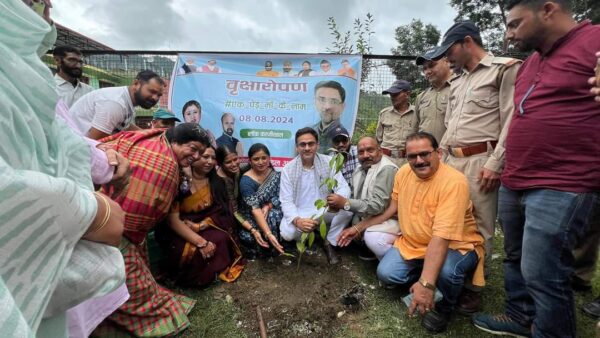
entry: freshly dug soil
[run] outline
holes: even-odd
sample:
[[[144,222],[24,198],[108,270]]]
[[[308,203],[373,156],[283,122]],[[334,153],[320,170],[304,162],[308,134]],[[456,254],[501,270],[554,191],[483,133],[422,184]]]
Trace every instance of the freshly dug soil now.
[[[235,283],[218,285],[215,289],[215,297],[232,301],[242,312],[241,321],[237,323],[251,336],[258,336],[259,329],[256,312],[256,306],[260,307],[267,331],[268,337],[331,337],[344,324],[351,325],[347,322],[351,314],[357,314],[368,306],[365,288],[374,286],[362,285],[351,260],[344,256],[340,264],[333,266],[329,265],[323,251],[313,247],[313,251],[304,254],[298,268],[297,259],[284,256],[267,259],[249,261],[241,277]]]

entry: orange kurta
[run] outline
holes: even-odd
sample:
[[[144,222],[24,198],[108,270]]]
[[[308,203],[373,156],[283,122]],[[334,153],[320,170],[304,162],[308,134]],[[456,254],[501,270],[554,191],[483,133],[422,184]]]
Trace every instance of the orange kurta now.
[[[458,251],[463,255],[470,251],[475,250],[480,259],[473,277],[473,284],[479,286],[485,285],[483,268],[484,256],[483,238],[477,229],[472,210],[467,179],[462,173],[440,162],[438,171],[431,177],[425,180],[418,178],[412,170],[409,165],[404,165],[397,173],[395,177],[392,199],[398,204],[398,217],[402,234],[396,239],[394,246],[398,248],[403,258],[407,260],[416,259],[424,259],[428,244],[434,235],[450,241],[449,248]]]

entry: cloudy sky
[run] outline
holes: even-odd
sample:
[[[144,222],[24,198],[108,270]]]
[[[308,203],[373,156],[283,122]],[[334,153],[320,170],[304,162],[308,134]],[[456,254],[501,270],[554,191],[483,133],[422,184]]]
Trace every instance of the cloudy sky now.
[[[414,18],[436,25],[443,33],[453,22],[456,12],[448,5],[446,0],[231,0],[212,1],[154,0],[134,1],[130,0],[54,0],[53,19],[63,25],[115,49],[128,50],[166,50],[317,53],[326,52],[332,41],[327,25],[327,18],[333,16],[342,31],[350,30],[356,17],[364,18],[369,11],[374,17],[374,35],[371,42],[374,54],[390,54],[390,48],[395,47],[394,31],[397,26],[407,24]]]

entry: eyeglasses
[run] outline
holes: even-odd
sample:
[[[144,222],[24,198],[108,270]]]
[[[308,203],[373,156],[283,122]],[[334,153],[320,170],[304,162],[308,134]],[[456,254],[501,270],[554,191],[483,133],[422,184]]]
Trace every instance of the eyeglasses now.
[[[422,152],[415,154],[407,154],[406,157],[408,161],[412,162],[417,160],[417,157],[419,157],[424,160],[428,160],[433,152],[435,152],[435,150],[431,150],[433,151],[428,151]]]
[[[320,96],[319,96],[316,98],[317,102],[318,102],[322,104],[328,103],[331,105],[339,105],[343,102],[341,100],[334,98],[327,98]]]
[[[304,142],[298,143],[298,147],[303,148],[308,147],[306,146],[311,147],[312,147],[316,146],[316,142],[312,141],[310,142]]]

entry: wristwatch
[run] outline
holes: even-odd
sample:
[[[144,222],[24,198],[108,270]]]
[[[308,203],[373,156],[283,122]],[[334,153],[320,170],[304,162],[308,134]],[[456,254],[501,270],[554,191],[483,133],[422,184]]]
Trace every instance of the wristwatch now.
[[[349,199],[346,199],[346,201],[343,207],[344,210],[346,211],[350,211],[351,206],[350,205]]]
[[[424,287],[433,291],[437,290],[435,285],[428,282],[424,279],[423,278],[419,278],[419,283]]]

